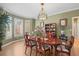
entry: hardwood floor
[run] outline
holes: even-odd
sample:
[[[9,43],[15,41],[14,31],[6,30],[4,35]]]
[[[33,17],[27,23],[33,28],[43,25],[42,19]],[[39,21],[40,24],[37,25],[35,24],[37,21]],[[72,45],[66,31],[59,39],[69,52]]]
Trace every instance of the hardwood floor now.
[[[72,49],[71,54],[73,56],[79,56],[79,39],[75,39],[74,45]]]
[[[3,49],[4,50],[0,51],[0,56],[29,56],[30,48],[27,49],[27,55],[24,54],[25,47],[24,46],[24,41],[22,40],[20,41],[18,41],[14,42],[7,46],[3,47]],[[71,52],[71,56],[79,56],[79,40],[77,39],[75,39],[75,42]],[[33,56],[35,56],[35,52],[36,53],[34,49],[32,55]]]

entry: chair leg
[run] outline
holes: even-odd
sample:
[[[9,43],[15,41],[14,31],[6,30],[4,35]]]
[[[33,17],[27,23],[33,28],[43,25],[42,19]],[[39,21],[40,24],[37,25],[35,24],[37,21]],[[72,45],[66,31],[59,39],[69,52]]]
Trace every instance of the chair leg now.
[[[53,54],[53,46],[51,46],[50,53]]]
[[[45,57],[46,55],[46,50],[44,53]]]
[[[58,51],[56,49],[55,54],[57,57],[58,55]]]
[[[26,56],[27,48],[27,47],[25,47],[25,54]]]
[[[49,55],[51,55],[51,50],[49,50]]]
[[[37,55],[37,50],[36,52],[36,57]]]
[[[37,45],[36,47],[36,57],[37,55]]]
[[[32,53],[32,46],[31,48],[30,57]]]
[[[40,55],[43,56],[43,55],[40,51]]]
[[[70,52],[69,55],[70,57]]]
[[[57,45],[53,46],[55,47],[55,57],[57,54]]]

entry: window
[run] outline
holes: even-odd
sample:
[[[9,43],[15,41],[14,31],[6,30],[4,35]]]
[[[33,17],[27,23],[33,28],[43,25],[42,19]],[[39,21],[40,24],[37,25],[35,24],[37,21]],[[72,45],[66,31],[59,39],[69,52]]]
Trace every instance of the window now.
[[[14,37],[22,37],[23,35],[23,20],[22,20],[18,18],[14,18]]]
[[[9,16],[10,21],[6,28],[6,35],[5,39],[12,39],[12,18],[13,17]]]

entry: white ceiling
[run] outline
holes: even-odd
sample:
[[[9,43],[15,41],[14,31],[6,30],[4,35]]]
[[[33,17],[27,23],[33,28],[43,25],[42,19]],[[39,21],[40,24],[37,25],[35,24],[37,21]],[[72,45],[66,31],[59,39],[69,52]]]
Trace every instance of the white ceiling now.
[[[37,18],[38,15],[40,11],[40,3],[0,3],[0,7],[2,7],[9,12],[15,15],[21,16],[29,18]],[[79,3],[45,3],[45,10],[48,16],[52,15],[66,11],[77,9],[79,9]]]

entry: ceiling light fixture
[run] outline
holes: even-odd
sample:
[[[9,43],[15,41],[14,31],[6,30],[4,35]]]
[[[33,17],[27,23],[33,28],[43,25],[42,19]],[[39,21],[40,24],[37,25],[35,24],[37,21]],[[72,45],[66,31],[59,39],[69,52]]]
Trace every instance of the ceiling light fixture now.
[[[38,16],[38,19],[41,20],[46,20],[47,18],[47,14],[45,12],[44,7],[44,3],[41,3],[41,10]]]

